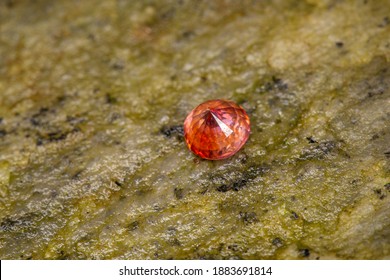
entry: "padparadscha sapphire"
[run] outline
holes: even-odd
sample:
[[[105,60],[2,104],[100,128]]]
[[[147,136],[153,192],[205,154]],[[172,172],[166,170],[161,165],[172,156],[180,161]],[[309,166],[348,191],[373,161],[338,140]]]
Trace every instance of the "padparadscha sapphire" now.
[[[187,145],[193,153],[205,159],[212,160],[219,160],[227,158],[233,155],[241,149],[248,139],[250,132],[250,121],[248,116],[244,109],[235,103],[228,100],[219,99],[207,101],[199,105],[189,113],[184,122],[184,134]]]

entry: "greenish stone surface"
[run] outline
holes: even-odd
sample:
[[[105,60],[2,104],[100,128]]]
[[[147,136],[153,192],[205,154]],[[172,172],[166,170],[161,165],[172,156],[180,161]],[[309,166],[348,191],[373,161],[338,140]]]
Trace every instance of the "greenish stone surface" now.
[[[390,4],[388,0],[227,1],[129,1],[9,0],[0,2],[0,259],[338,259],[390,259]],[[250,115],[252,132],[249,140],[242,150],[227,160],[213,162],[198,159],[184,145],[181,126],[189,111],[203,101],[217,98],[231,99],[242,105]]]

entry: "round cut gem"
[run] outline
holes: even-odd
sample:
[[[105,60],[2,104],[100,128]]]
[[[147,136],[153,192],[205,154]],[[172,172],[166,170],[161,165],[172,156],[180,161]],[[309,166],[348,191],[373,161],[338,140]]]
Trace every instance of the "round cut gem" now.
[[[250,123],[249,118],[244,109],[232,101],[219,99],[207,101],[199,105],[194,109],[190,113],[185,120],[184,125],[184,134],[186,142],[190,150],[195,154],[203,158],[211,160],[218,160],[227,158],[235,154],[246,142],[250,133]]]

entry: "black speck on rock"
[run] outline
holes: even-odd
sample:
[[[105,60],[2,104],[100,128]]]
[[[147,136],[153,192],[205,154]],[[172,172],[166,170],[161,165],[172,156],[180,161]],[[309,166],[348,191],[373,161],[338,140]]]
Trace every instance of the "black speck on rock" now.
[[[222,181],[222,183],[217,184],[216,190],[220,192],[225,192],[233,190],[234,191],[238,191],[246,187],[248,183],[259,176],[261,176],[270,170],[269,165],[265,164],[256,165],[251,165],[247,167],[245,171],[239,174],[233,178],[225,178],[225,176],[214,176],[209,179],[213,181],[215,180],[219,182]]]
[[[36,145],[38,146],[42,146],[44,141],[43,140],[40,136],[36,141]]]
[[[15,5],[15,1],[13,0],[7,0],[5,3],[6,7],[10,9],[14,7]]]
[[[85,118],[77,116],[66,116],[66,122],[73,126],[74,126],[81,123],[85,122]]]
[[[178,199],[182,199],[184,196],[184,194],[183,189],[179,188],[175,188],[174,190],[174,194],[177,200]]]
[[[70,259],[68,255],[64,250],[60,250],[58,253],[57,257],[55,258],[58,260],[66,260]]]
[[[0,227],[0,231],[12,231],[13,228],[17,225],[18,225],[18,221],[8,218],[6,218],[1,222]]]
[[[270,92],[275,90],[280,91],[286,91],[288,88],[288,83],[284,82],[282,79],[275,76],[272,76],[269,81],[269,77],[266,81],[258,81],[254,83],[253,89],[255,93],[263,93]]]
[[[125,65],[123,61],[117,61],[115,62],[111,65],[112,69],[119,71],[124,69]]]
[[[354,179],[351,181],[349,182],[354,186],[358,186],[360,181],[359,179]]]
[[[379,88],[376,88],[368,92],[367,95],[370,98],[376,96],[382,95],[385,91],[384,88],[383,88],[377,87]]]
[[[226,192],[230,190],[238,191],[245,187],[247,182],[247,180],[245,179],[239,179],[229,184],[224,184],[217,187],[217,191],[222,192]]]
[[[165,137],[170,138],[174,136],[175,136],[180,140],[183,138],[184,134],[184,129],[182,125],[174,125],[170,126],[164,126],[160,129],[160,133],[164,135]]]
[[[247,182],[248,181],[244,179],[240,179],[234,182],[233,183],[232,189],[235,191],[237,191],[245,187]]]
[[[47,138],[49,142],[58,141],[60,141],[66,139],[67,135],[67,133],[59,131],[55,132],[52,132],[47,134]]]
[[[386,194],[381,191],[383,190],[379,189],[375,189],[374,192],[380,200],[383,200],[386,196]]]
[[[310,144],[318,143],[316,140],[315,141],[313,137],[309,136],[310,137],[306,137],[306,138]]]
[[[175,237],[170,239],[169,240],[169,244],[173,246],[182,246],[181,242]]]
[[[118,102],[117,98],[112,95],[113,94],[107,93],[105,96],[105,100],[107,104],[116,104]]]
[[[238,249],[239,249],[237,244],[231,244],[230,246],[229,244],[227,248],[232,251],[238,251]]]
[[[336,42],[335,44],[337,48],[342,48],[344,45],[344,43],[340,41]]]
[[[278,248],[283,246],[283,241],[278,237],[277,237],[272,240],[272,244],[277,247],[278,247]]]
[[[245,225],[247,225],[258,222],[257,214],[254,212],[240,212],[239,215],[240,219],[244,222]]]
[[[390,23],[390,18],[387,16],[383,18],[381,23],[377,25],[379,26],[378,27],[384,28],[385,27],[389,25]]]
[[[167,230],[168,234],[172,235],[176,233],[177,231],[176,227],[174,226],[168,226]]]
[[[332,152],[336,147],[336,143],[333,141],[326,141],[319,144],[318,149],[324,153],[324,154],[328,154]]]
[[[280,90],[284,90],[288,89],[288,84],[281,79],[274,76],[272,76],[272,80],[276,88]]]
[[[230,190],[231,188],[227,185],[224,184],[219,186],[215,189],[219,192],[226,192]]]
[[[82,174],[83,170],[78,170],[72,175],[72,179],[74,180],[78,180],[79,179],[81,174]]]
[[[137,221],[133,221],[135,222],[130,223],[128,227],[129,231],[134,231],[139,228],[139,222]]]
[[[182,33],[182,38],[186,39],[190,39],[194,37],[195,36],[195,32],[191,30],[187,30]]]
[[[299,219],[299,217],[297,213],[293,211],[291,211],[291,219],[295,220]]]
[[[379,138],[379,135],[378,134],[374,134],[371,138],[371,140],[375,140]]]
[[[306,258],[310,256],[310,250],[306,248],[305,249],[301,249],[300,248],[299,253],[301,256]]]
[[[37,146],[40,146],[47,143],[58,142],[66,139],[69,134],[75,133],[80,131],[81,130],[77,127],[67,131],[62,131],[60,130],[46,133],[38,134],[37,140],[36,143]]]
[[[118,187],[122,187],[124,185],[122,183],[117,180],[114,181],[114,182]]]
[[[27,255],[22,254],[21,256],[20,254],[20,258],[23,260],[31,260],[32,259],[32,255],[31,254],[27,254]]]
[[[326,141],[323,141],[319,143],[315,143],[318,145],[311,145],[309,149],[308,149],[301,155],[300,159],[304,160],[316,158],[318,159],[322,159],[326,156],[332,153],[337,150],[341,152],[343,152],[339,148],[340,144],[334,141],[330,140]]]
[[[49,109],[45,107],[42,107],[38,112],[31,116],[30,121],[30,123],[34,126],[38,126],[42,125],[43,121],[42,119],[46,117],[48,112],[49,112]]]
[[[6,131],[2,129],[1,131],[0,129],[0,138],[5,136],[7,133]]]
[[[38,218],[38,215],[35,213],[27,213],[20,217],[11,218],[13,217],[7,217],[2,220],[0,224],[0,233],[1,231],[8,232],[16,232],[29,228],[34,224],[34,220]]]
[[[67,97],[66,95],[62,95],[57,98],[57,103],[58,101],[59,105],[64,105],[65,101],[66,101]]]

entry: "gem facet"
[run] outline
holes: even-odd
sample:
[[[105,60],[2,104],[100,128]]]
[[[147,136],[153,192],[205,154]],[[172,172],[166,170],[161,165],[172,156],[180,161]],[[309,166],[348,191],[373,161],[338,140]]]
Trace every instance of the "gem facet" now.
[[[207,101],[199,105],[194,109],[190,113],[185,120],[184,125],[184,134],[186,142],[190,150],[195,154],[203,158],[211,160],[218,160],[227,158],[235,154],[246,142],[250,133],[250,122],[248,116],[243,108],[231,101],[219,99]]]

